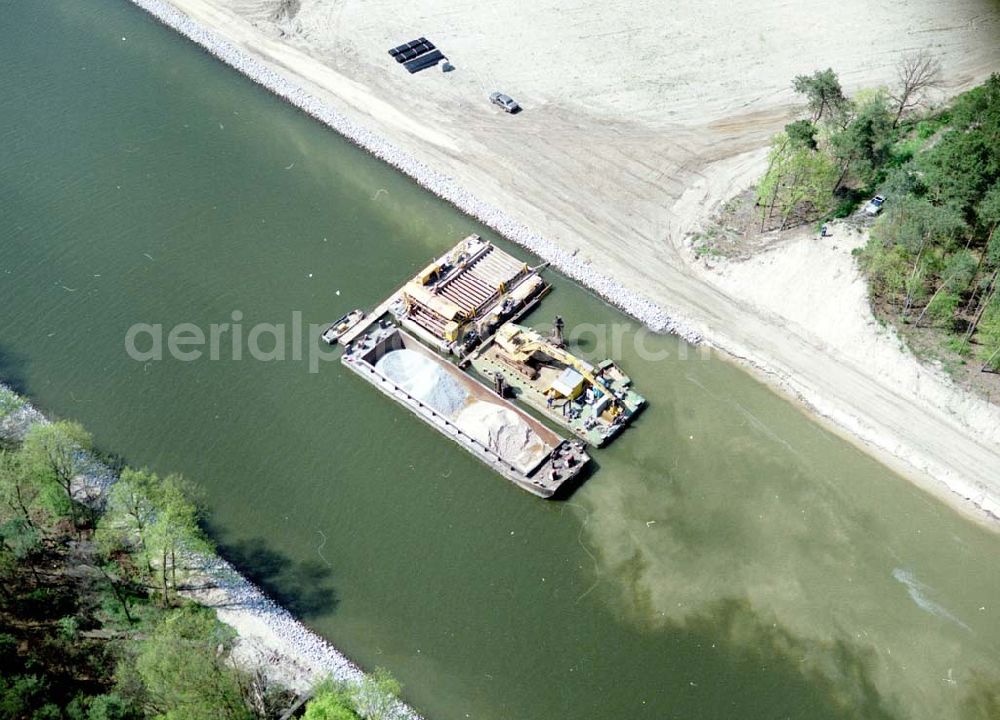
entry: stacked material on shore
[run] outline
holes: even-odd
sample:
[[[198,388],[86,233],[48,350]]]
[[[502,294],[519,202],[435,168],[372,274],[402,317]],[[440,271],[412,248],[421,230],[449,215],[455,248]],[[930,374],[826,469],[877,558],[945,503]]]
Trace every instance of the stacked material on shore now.
[[[580,282],[617,307],[657,332],[672,332],[693,343],[700,343],[703,338],[689,324],[670,315],[654,302],[603,274],[589,261],[540,236],[496,207],[481,200],[463,188],[452,178],[433,170],[369,130],[351,121],[299,85],[215,33],[205,28],[163,0],[130,0],[135,4],[169,27],[205,48],[209,53],[410,177],[423,187],[494,230],[506,238],[526,248],[568,276]]]

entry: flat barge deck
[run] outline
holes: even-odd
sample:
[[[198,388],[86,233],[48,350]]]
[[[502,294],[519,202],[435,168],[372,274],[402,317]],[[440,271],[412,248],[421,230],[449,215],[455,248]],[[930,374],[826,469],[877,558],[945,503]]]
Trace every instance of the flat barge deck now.
[[[577,476],[589,460],[583,442],[564,439],[536,419],[500,397],[395,325],[385,321],[364,327],[354,335],[341,360],[346,367],[404,406],[519,487],[539,497],[550,498],[565,484]]]
[[[470,235],[424,268],[371,312],[353,320],[353,326],[342,330],[335,324],[323,337],[348,347],[371,324],[390,312],[400,326],[432,348],[461,359],[466,357],[493,334],[502,323],[517,319],[533,308],[551,288],[539,275],[540,267],[534,269],[477,235]]]
[[[632,388],[630,378],[609,358],[595,366],[572,355],[561,345],[529,328],[509,322],[499,328],[490,342],[483,345],[470,358],[471,366],[486,380],[510,389],[517,400],[525,403],[595,447],[601,447],[618,435],[646,405],[645,398]]]

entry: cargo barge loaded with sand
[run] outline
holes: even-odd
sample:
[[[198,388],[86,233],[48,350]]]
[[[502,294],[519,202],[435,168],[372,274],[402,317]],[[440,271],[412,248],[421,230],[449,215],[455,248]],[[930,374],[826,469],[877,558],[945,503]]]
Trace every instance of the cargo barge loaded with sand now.
[[[496,471],[520,487],[540,497],[551,498],[563,484],[577,476],[589,460],[582,443],[564,439],[538,421],[499,397],[391,322],[383,321],[371,328],[346,350],[342,360],[344,365],[465,448]]]
[[[590,460],[584,441],[599,447],[617,434],[646,401],[630,388],[630,379],[608,360],[596,368],[566,352],[561,345],[515,323],[538,303],[551,288],[540,276],[541,267],[533,268],[473,234],[426,267],[371,312],[353,311],[333,324],[322,337],[331,344],[339,342],[346,348],[341,363],[520,487],[540,497],[551,497],[565,484],[577,477]],[[570,429],[578,438],[568,440],[505,398],[508,388],[516,389],[520,398],[552,420]],[[462,370],[469,364],[493,383],[492,390]]]

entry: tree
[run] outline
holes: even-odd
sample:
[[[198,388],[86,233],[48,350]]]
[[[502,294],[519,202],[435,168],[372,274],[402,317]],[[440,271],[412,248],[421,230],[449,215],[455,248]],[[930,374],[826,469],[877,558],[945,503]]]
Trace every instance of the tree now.
[[[354,709],[351,692],[342,685],[326,680],[315,689],[312,697],[306,705],[303,720],[360,720],[360,717]]]
[[[928,197],[938,204],[950,204],[958,208],[970,222],[976,217],[976,208],[1000,177],[1000,74],[995,74],[984,84],[959,97],[951,110],[951,126],[930,149],[918,159],[917,166],[928,189]]]
[[[977,262],[974,256],[966,248],[946,257],[940,283],[921,313],[918,317],[915,324],[919,327],[926,314],[930,313],[938,322],[946,322],[953,319],[954,314],[960,304],[960,294],[966,291],[977,273]]]
[[[155,495],[155,520],[149,528],[146,539],[148,549],[158,560],[162,594],[162,602],[165,608],[169,603],[169,589],[177,590],[177,578],[178,556],[183,557],[185,552],[209,551],[212,547],[198,524],[199,509],[191,499],[193,492],[190,485],[177,475],[169,475],[158,484]]]
[[[142,714],[125,699],[114,693],[91,696],[81,695],[73,699],[66,709],[65,716],[70,720],[141,720]]]
[[[880,243],[886,248],[899,247],[895,254],[904,256],[912,263],[902,289],[906,292],[902,313],[905,318],[911,306],[925,294],[924,278],[926,271],[925,253],[933,244],[950,245],[968,229],[961,216],[954,208],[947,206],[936,206],[924,199],[905,197],[895,202],[876,223],[872,230],[872,241]]]
[[[354,702],[361,716],[367,720],[388,720],[396,716],[396,711],[400,705],[399,696],[402,687],[385,668],[376,668],[375,671],[365,676],[354,691]]]
[[[892,124],[893,129],[897,126],[904,113],[918,106],[925,98],[927,91],[940,85],[941,64],[927,49],[909,53],[902,56],[896,68],[897,82],[890,95],[895,104],[895,112]]]
[[[995,296],[982,315],[977,328],[976,338],[980,346],[979,356],[983,361],[982,371],[1000,370],[1000,297]]]
[[[250,720],[252,716],[243,699],[241,673],[230,665],[230,655],[235,632],[218,621],[212,611],[197,606],[187,606],[167,614],[146,640],[141,644],[135,667],[146,693],[145,703],[150,715],[175,720]]]
[[[987,231],[986,253],[991,265],[1000,265],[1000,235],[998,231],[1000,227],[1000,180],[998,180],[987,191],[978,205],[976,213],[979,222]]]
[[[781,222],[779,227],[783,230],[794,211],[805,209],[815,214],[822,214],[828,208],[832,198],[830,191],[836,175],[836,169],[824,153],[811,149],[805,144],[793,142],[786,133],[780,133],[772,142],[768,168],[758,184],[757,201],[762,213],[762,231],[776,209],[780,211]]]
[[[868,93],[864,101],[859,103],[854,118],[841,130],[833,134],[830,139],[831,151],[840,168],[840,174],[834,185],[834,191],[841,187],[848,177],[853,176],[863,184],[871,183],[876,172],[888,159],[891,146],[891,119],[886,97],[883,92]]]
[[[815,150],[817,149],[817,129],[814,123],[808,120],[798,120],[786,125],[784,129],[789,141],[794,147]]]
[[[40,476],[60,490],[63,496],[62,509],[70,518],[75,529],[80,529],[78,503],[75,496],[75,482],[84,465],[85,458],[84,454],[91,449],[92,441],[91,437],[79,423],[73,422],[62,421],[48,424],[37,424],[30,429],[24,440],[22,451],[25,460]]]
[[[25,406],[25,401],[12,391],[5,387],[0,386],[0,430],[7,430],[4,426],[4,421]],[[0,433],[0,444],[9,444],[9,439],[7,436],[7,432]]]
[[[117,482],[109,490],[104,514],[99,527],[98,538],[107,542],[136,547],[147,569],[151,569],[147,538],[150,526],[155,522],[156,512],[154,499],[158,490],[158,477],[149,471],[124,468]]]
[[[850,102],[844,94],[837,76],[831,68],[826,70],[815,72],[811,75],[801,75],[796,77],[793,82],[793,87],[796,92],[806,97],[808,106],[811,113],[813,122],[819,122],[825,115],[828,121],[836,121],[850,108]]]
[[[18,452],[0,450],[0,504],[0,517],[6,516],[12,519],[20,519],[25,525],[37,529],[36,522],[41,511],[40,504],[41,488],[36,478],[25,465],[22,455]]]

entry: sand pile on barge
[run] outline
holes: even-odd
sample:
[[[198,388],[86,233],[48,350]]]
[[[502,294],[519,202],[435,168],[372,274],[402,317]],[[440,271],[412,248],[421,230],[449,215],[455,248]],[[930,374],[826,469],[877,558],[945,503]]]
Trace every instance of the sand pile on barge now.
[[[375,369],[415,398],[451,421],[466,434],[523,472],[528,472],[541,461],[550,449],[534,430],[514,412],[498,404],[483,400],[476,400],[440,365],[418,351],[400,349],[386,354],[376,362]]]
[[[469,401],[469,393],[439,365],[420,353],[406,349],[400,349],[389,353],[378,360],[375,365],[376,370],[402,388],[413,397],[427,405],[443,416],[453,420]]]
[[[496,404],[477,400],[464,409],[456,420],[456,424],[472,437],[502,457],[523,472],[528,472],[537,465],[548,452],[548,448],[537,434],[515,413],[509,409]]]

